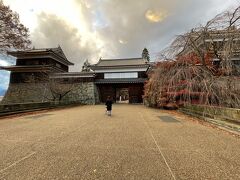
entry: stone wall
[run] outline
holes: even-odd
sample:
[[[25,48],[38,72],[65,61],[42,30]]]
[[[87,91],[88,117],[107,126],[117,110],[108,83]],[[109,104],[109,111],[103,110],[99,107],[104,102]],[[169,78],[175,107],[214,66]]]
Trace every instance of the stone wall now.
[[[72,103],[89,104],[95,104],[99,102],[99,100],[97,90],[95,85],[94,82],[83,82],[81,83],[75,83],[73,88],[72,89],[67,95],[63,97],[62,101]]]
[[[94,83],[94,92],[95,100],[95,104],[99,104],[100,102],[100,96],[99,92],[100,94],[99,89]]]
[[[11,83],[1,103],[2,104],[8,104],[27,103],[31,103],[48,102],[53,100],[51,91],[48,84],[40,83]],[[95,104],[99,103],[99,96],[97,88],[94,82],[82,82],[80,83],[74,83],[73,87],[69,93],[63,97],[60,103],[64,103],[69,104],[73,103],[86,104]],[[61,84],[62,87],[65,84]]]
[[[11,83],[9,86],[7,91],[2,101],[1,100],[1,104],[8,104],[25,103],[42,102],[46,102],[50,100],[51,94],[50,90],[47,84],[43,83]]]
[[[222,121],[228,121],[236,124],[240,124],[240,109],[229,108],[219,107],[211,107],[192,105],[187,105],[179,110],[187,114],[201,118],[209,118]]]

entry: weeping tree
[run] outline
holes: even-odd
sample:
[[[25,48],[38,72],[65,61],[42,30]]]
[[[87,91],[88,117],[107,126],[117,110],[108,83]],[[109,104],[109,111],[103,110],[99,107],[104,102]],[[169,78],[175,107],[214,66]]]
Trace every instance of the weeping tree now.
[[[19,15],[15,12],[12,11],[9,7],[4,5],[2,0],[0,0],[0,53],[5,53],[10,49],[25,49],[30,47],[31,42],[29,39],[29,31],[24,25],[20,23],[19,19]]]
[[[157,66],[151,74],[148,82],[145,86],[145,101],[152,106],[165,107],[175,107],[188,104],[197,104],[215,106],[236,107],[240,107],[239,78],[239,67],[234,64],[232,60],[236,56],[240,46],[240,7],[239,7],[232,11],[227,11],[218,15],[203,26],[198,27],[183,35],[179,35],[173,43],[160,54],[160,61]]]
[[[197,104],[215,106],[236,107],[240,107],[240,97],[239,88],[237,85],[239,78],[235,77],[230,78],[226,76],[218,76],[214,75],[216,71],[211,61],[210,57],[206,57],[206,66],[199,65],[200,60],[197,55],[191,54],[193,55],[183,56],[179,58],[175,61],[169,61],[159,62],[154,70],[150,76],[149,80],[145,86],[145,99],[149,105],[158,107],[163,108],[177,108],[177,107],[189,104]]]
[[[165,59],[176,59],[176,57],[182,56],[191,53],[195,53],[201,61],[201,66],[206,66],[206,62],[205,55],[210,53],[219,72],[225,75],[234,75],[238,73],[239,69],[235,68],[232,60],[236,54],[236,52],[240,50],[240,6],[232,11],[226,11],[219,14],[209,21],[203,26],[201,26],[191,29],[191,31],[186,33],[182,35],[178,35],[171,45],[164,50],[160,54],[160,58]]]

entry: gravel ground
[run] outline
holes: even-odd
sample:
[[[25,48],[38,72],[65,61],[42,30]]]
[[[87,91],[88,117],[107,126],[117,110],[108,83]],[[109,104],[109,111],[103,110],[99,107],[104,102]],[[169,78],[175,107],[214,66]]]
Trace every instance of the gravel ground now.
[[[116,180],[131,179],[221,179],[240,179],[240,139],[222,131],[206,126],[197,123],[191,120],[186,116],[176,113],[147,108],[141,105],[123,105],[113,105],[113,115],[109,117],[105,115],[105,106],[101,105],[93,106],[84,106],[54,111],[44,112],[0,120],[0,179],[45,179],[112,179]]]

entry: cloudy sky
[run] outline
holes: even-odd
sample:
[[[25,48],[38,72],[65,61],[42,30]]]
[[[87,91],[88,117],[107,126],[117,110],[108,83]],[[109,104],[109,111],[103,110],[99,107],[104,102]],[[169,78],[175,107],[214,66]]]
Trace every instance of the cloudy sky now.
[[[145,0],[23,0],[3,0],[4,4],[8,5],[15,11],[19,13],[21,22],[30,30],[32,43],[36,48],[53,47],[61,45],[68,59],[76,64],[70,71],[80,71],[82,63],[87,59],[95,64],[100,57],[107,58],[140,57],[143,48],[147,47],[153,60],[157,59],[157,53],[173,40],[175,36],[188,30],[197,25],[205,22],[219,13],[229,8],[234,7],[240,4],[240,0]],[[9,64],[3,57],[0,57],[0,65],[4,65]],[[0,80],[3,76],[7,79],[8,74],[0,72]]]

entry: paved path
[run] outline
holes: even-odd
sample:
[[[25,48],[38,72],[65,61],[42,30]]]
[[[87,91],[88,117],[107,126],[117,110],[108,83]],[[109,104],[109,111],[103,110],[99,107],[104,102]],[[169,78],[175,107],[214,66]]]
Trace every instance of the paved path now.
[[[198,124],[181,116],[170,119],[165,111],[147,108],[140,105],[114,105],[113,117],[107,117],[104,113],[104,106],[99,105],[97,106],[85,106],[25,116],[4,120],[0,120],[0,179],[20,179],[24,180],[31,179],[107,179],[119,180],[130,179],[215,179],[240,179],[240,139],[218,130]]]

